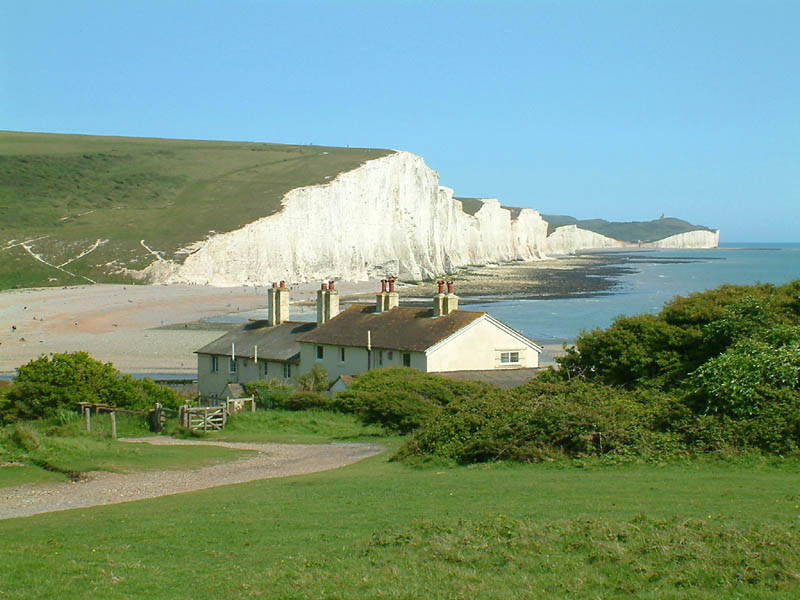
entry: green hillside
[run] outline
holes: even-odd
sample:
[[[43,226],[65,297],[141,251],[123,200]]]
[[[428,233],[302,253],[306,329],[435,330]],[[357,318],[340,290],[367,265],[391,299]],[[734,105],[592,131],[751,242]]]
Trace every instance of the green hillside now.
[[[131,282],[121,269],[140,269],[152,262],[153,256],[141,242],[164,258],[174,258],[178,250],[207,237],[212,232],[226,232],[278,211],[282,196],[293,188],[325,182],[370,160],[389,154],[389,150],[252,143],[0,132],[0,288],[85,283],[89,280]],[[109,240],[92,249],[98,240]]]
[[[579,220],[566,215],[549,215],[541,214],[542,218],[548,222],[548,235],[560,226],[575,224],[580,228],[598,233],[621,241],[634,243],[641,242],[651,242],[682,233],[699,230],[713,231],[709,228],[699,225],[694,225],[681,219],[669,217],[649,221],[637,222],[611,222],[601,219]]]

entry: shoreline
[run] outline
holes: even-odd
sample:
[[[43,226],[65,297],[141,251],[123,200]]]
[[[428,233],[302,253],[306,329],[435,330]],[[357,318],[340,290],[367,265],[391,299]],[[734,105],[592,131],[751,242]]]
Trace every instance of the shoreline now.
[[[236,322],[242,322],[254,314],[260,317],[266,313],[266,286],[241,286],[232,288],[186,285],[142,285],[96,284],[55,288],[33,288],[0,292],[0,375],[7,377],[15,373],[16,368],[43,354],[84,350],[98,360],[111,363],[122,372],[136,374],[197,375],[194,350],[218,338]],[[461,268],[446,278],[455,281],[455,290],[465,308],[470,304],[533,298],[567,298],[611,294],[617,284],[616,278],[633,270],[625,253],[596,253],[537,261]],[[357,282],[337,282],[343,308],[352,303],[371,303],[380,287],[379,280]],[[290,284],[294,318],[314,319],[313,308],[319,283]],[[402,304],[426,306],[436,291],[436,281],[399,282],[398,289]],[[560,344],[544,344],[543,364],[552,364],[552,357],[563,352]]]

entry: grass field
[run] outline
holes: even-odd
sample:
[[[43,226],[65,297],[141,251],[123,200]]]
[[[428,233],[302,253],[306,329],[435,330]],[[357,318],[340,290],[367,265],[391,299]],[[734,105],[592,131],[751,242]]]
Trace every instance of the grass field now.
[[[797,598],[800,592],[800,463],[789,461],[712,462],[606,467],[590,462],[414,468],[390,461],[391,451],[351,466],[324,473],[217,488],[144,501],[0,521],[0,598],[520,598]],[[324,416],[282,414],[283,424],[264,413],[226,432],[231,439],[256,439],[263,426],[265,440],[293,434],[320,441],[337,438],[335,423],[320,423]],[[374,441],[373,432],[350,431]],[[396,448],[399,440],[387,439],[388,446]]]
[[[279,210],[282,196],[293,188],[326,182],[337,174],[389,153],[385,150],[254,143],[156,139],[0,132],[0,288],[86,283],[88,279],[107,282],[132,282],[120,269],[142,269],[155,258],[139,241],[166,258],[175,258],[177,251],[216,232],[230,231]],[[27,245],[49,265],[35,259],[20,243],[33,240]],[[84,255],[99,240],[107,240]]]

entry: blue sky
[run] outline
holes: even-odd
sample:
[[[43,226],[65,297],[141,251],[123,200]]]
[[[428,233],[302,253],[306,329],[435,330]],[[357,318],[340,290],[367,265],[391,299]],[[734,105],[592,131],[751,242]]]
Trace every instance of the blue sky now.
[[[800,1],[659,1],[402,2],[134,1],[72,1],[6,0],[0,4],[0,129],[29,131],[322,144],[398,148],[419,154],[459,196],[498,197],[503,203],[584,218],[646,221],[663,213],[721,229],[723,241],[800,241]]]

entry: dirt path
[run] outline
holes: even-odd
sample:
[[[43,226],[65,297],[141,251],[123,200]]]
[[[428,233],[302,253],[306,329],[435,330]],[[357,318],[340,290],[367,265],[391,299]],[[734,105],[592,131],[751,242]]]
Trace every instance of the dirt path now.
[[[164,445],[194,445],[203,444],[258,451],[257,455],[243,457],[235,461],[189,470],[163,470],[128,473],[91,472],[87,479],[76,483],[32,484],[0,489],[0,519],[14,518],[55,511],[126,502],[219,486],[270,478],[310,473],[338,468],[382,452],[383,448],[377,445],[357,443],[311,444],[289,444],[210,442],[160,437],[129,439],[123,441]]]

